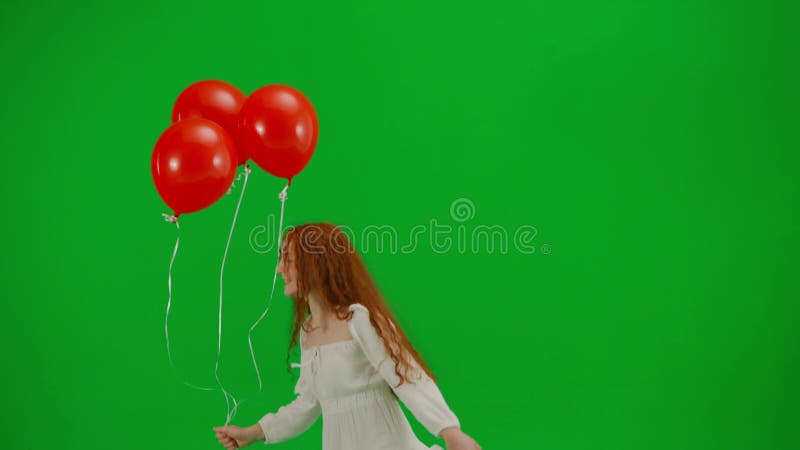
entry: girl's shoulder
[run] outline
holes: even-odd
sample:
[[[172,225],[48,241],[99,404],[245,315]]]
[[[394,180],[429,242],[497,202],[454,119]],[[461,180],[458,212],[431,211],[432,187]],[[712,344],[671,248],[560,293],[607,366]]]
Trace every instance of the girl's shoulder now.
[[[369,314],[369,311],[363,304],[359,303],[354,303],[350,305],[349,304],[348,310],[353,312],[358,311],[364,312],[368,314]]]

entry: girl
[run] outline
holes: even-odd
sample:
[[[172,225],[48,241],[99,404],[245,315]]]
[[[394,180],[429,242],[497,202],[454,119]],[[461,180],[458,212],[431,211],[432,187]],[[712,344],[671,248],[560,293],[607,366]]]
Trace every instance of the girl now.
[[[428,431],[444,440],[448,450],[480,450],[478,443],[461,431],[459,419],[449,408],[435,382],[436,378],[411,344],[384,300],[361,259],[344,233],[337,226],[327,223],[299,225],[286,233],[277,270],[283,278],[285,296],[293,298],[294,322],[289,350],[296,344],[299,333],[301,354],[300,374],[294,391],[297,396],[294,401],[263,417],[255,424],[246,428],[234,426],[214,427],[218,440],[228,449],[243,447],[257,441],[269,444],[288,440],[306,431],[322,414],[323,426],[322,450],[441,450],[440,446],[427,447],[416,437],[398,402],[398,397]]]

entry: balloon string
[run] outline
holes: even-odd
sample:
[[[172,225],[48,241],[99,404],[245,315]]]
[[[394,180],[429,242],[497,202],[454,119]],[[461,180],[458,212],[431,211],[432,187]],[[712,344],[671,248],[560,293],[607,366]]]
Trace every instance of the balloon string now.
[[[223,289],[223,285],[224,269],[230,244],[247,183],[250,172],[249,164],[245,164],[243,172],[244,176],[244,180],[233,218],[228,237],[220,269],[218,327],[218,337],[217,356],[215,366],[215,377],[217,382],[225,397],[226,403],[226,417],[225,426],[227,426],[235,415],[240,405],[234,396],[227,391],[223,385],[219,375],[219,371],[221,354],[222,332]],[[231,409],[231,402],[234,404],[233,409]]]
[[[168,328],[169,316],[171,308],[172,298],[172,275],[174,262],[178,251],[180,238],[180,228],[179,223],[176,217],[162,212],[162,215],[166,221],[174,223],[176,225],[177,235],[175,244],[169,266],[168,277],[168,299],[165,317],[165,327],[166,347],[170,366],[173,374],[178,381],[189,387],[194,389],[208,391],[215,390],[215,388],[205,387],[201,387],[185,381],[178,376],[176,367],[175,367],[171,353],[170,341]]]
[[[261,392],[262,388],[262,382],[260,373],[253,348],[252,339],[252,332],[269,311],[274,295],[277,277],[277,269],[280,262],[281,244],[284,217],[285,205],[287,198],[287,192],[289,185],[287,184],[278,195],[281,202],[281,206],[279,224],[277,232],[277,258],[278,262],[277,262],[273,276],[272,285],[268,305],[256,322],[250,327],[248,334],[248,341],[253,362],[256,372],[258,380],[258,391]]]

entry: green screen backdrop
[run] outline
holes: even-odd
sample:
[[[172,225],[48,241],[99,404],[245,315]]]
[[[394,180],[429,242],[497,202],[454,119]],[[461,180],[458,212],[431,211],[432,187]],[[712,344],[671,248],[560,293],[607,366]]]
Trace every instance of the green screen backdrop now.
[[[168,265],[177,233],[149,175],[154,141],[169,124],[172,104],[183,88],[200,79],[224,79],[247,93],[272,82],[296,86],[314,103],[321,126],[316,154],[288,191],[287,225],[326,220],[349,227],[370,269],[411,340],[439,378],[439,386],[465,431],[486,449],[611,450],[800,449],[798,401],[798,56],[798,6],[790,1],[695,1],[191,2],[11,2],[2,3],[2,29],[3,275],[3,447],[11,449],[220,449],[211,427],[224,424],[226,408],[222,393],[192,390],[177,380],[168,363],[164,333]],[[291,400],[296,377],[285,366],[291,304],[279,285],[273,306],[252,336],[265,384],[259,393],[247,342],[247,330],[266,307],[276,256],[265,231],[280,209],[277,195],[285,182],[253,167],[225,268],[221,380],[244,403],[232,423],[247,426]],[[181,217],[181,245],[175,262],[170,332],[177,377],[194,384],[214,386],[220,265],[241,182],[210,208]],[[274,448],[320,449],[321,419],[307,433]],[[442,443],[409,416],[417,435],[427,444]]]

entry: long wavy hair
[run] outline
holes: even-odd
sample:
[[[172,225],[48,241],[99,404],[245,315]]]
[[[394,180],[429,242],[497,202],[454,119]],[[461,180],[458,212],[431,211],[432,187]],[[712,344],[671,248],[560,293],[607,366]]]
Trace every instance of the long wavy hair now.
[[[296,270],[297,293],[293,300],[293,323],[288,352],[297,344],[300,327],[306,332],[311,331],[304,326],[310,309],[307,299],[312,288],[319,295],[321,302],[341,320],[349,320],[354,312],[347,310],[351,304],[359,303],[368,308],[370,320],[381,339],[388,354],[395,363],[395,372],[400,380],[398,387],[405,382],[414,383],[408,375],[413,368],[409,363],[411,356],[432,380],[437,380],[428,366],[414,348],[389,308],[360,256],[343,231],[332,223],[308,223],[290,228],[285,235],[280,257],[286,259],[288,251],[293,250]],[[287,368],[291,372],[287,353]]]

